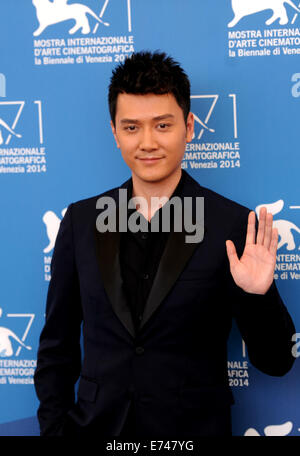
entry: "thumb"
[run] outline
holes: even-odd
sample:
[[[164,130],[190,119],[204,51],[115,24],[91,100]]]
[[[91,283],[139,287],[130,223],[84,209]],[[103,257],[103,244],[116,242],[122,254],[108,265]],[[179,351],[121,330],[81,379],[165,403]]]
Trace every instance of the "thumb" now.
[[[231,269],[235,267],[239,262],[239,259],[237,255],[236,249],[234,244],[231,240],[227,240],[226,242],[226,246],[227,254],[229,260],[230,266]]]

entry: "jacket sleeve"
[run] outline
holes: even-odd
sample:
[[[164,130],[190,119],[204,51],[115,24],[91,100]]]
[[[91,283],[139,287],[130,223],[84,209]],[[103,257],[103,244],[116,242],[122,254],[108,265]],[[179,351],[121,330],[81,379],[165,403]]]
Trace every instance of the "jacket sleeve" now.
[[[45,325],[41,333],[37,361],[37,366],[34,377],[36,393],[40,401],[38,416],[41,431],[41,435],[59,435],[62,431],[66,414],[73,404],[75,399],[74,386],[79,376],[81,367],[81,355],[80,340],[82,315],[79,284],[74,255],[72,224],[72,205],[70,205],[60,225],[53,254],[51,265],[51,277],[47,297]]]
[[[235,284],[230,272],[228,263],[228,269],[230,277],[228,279],[233,316],[236,320],[239,329],[247,347],[249,358],[252,364],[261,371],[269,375],[276,376],[281,376],[287,373],[291,368],[295,360],[292,354],[292,337],[295,332],[295,328],[292,320],[280,296],[274,280],[266,294],[262,295],[247,293]],[[240,258],[244,249],[246,234],[248,213],[240,220],[230,238],[236,246],[237,252]]]

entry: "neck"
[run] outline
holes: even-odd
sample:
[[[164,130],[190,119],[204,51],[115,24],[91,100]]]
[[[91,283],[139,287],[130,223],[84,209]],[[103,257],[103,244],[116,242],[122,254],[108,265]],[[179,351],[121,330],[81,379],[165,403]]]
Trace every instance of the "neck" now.
[[[136,175],[132,174],[132,183],[133,185],[132,196],[138,198],[142,198],[142,200],[148,204],[140,204],[137,210],[142,213],[145,218],[149,221],[157,210],[165,204],[173,193],[179,182],[182,174],[181,168],[179,168],[177,172],[173,174],[168,178],[161,181],[149,182],[141,181]],[[155,197],[155,200],[152,199]]]

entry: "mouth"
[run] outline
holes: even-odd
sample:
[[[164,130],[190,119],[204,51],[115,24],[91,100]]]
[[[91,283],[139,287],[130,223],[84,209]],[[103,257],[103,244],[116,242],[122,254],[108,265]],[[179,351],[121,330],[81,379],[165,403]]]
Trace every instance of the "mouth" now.
[[[165,157],[150,156],[146,156],[148,157],[138,157],[136,158],[144,163],[148,164],[155,163],[164,158]]]

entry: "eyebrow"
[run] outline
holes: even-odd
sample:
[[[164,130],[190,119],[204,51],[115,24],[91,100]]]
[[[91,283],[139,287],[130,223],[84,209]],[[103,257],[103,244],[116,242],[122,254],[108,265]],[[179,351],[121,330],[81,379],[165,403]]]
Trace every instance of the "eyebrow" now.
[[[176,117],[172,114],[167,113],[159,116],[154,117],[152,120],[157,121],[165,120],[166,119],[172,118]],[[133,119],[125,118],[120,120],[121,124],[135,123],[137,124],[141,122],[137,119]]]

